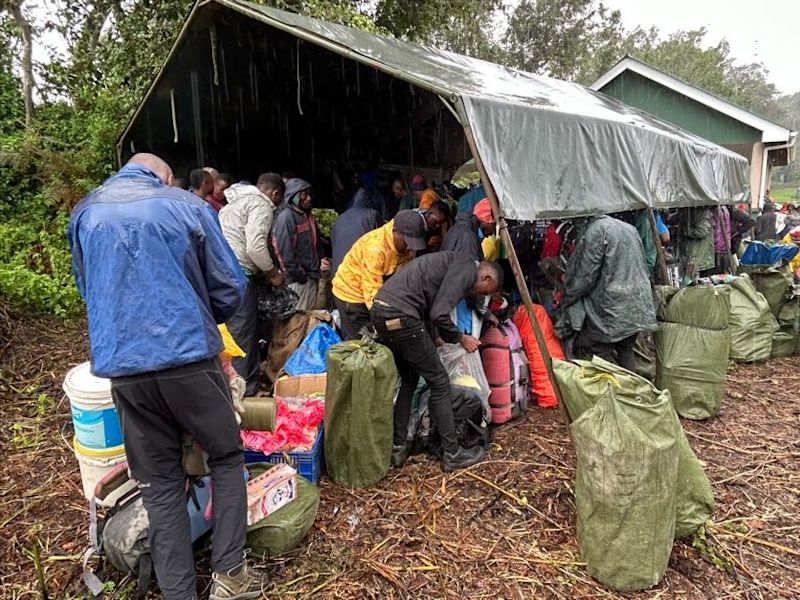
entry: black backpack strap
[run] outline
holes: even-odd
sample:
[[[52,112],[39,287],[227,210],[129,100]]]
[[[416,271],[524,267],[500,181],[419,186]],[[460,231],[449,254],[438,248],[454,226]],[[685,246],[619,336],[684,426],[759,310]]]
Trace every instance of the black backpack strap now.
[[[143,553],[139,558],[138,567],[138,574],[136,594],[136,600],[143,600],[147,594],[149,586],[152,581],[152,561],[150,553]]]

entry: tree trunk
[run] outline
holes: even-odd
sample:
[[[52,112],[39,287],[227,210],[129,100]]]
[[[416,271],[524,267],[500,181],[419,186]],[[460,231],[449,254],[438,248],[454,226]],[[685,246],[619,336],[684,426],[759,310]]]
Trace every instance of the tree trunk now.
[[[33,40],[32,27],[30,23],[23,13],[21,0],[13,0],[0,4],[0,7],[5,6],[14,19],[20,31],[20,37],[22,42],[23,50],[21,59],[22,81],[23,94],[25,107],[25,124],[29,128],[32,124],[34,111],[33,96],[34,79],[33,72],[32,49]]]

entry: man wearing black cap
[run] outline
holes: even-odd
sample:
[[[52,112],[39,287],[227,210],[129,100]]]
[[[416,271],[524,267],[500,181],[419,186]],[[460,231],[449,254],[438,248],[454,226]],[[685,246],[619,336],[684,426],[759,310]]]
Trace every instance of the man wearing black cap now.
[[[370,324],[369,310],[376,295],[383,285],[386,279],[394,274],[398,267],[412,260],[417,252],[426,248],[425,235],[426,229],[424,216],[412,210],[405,210],[397,213],[395,218],[382,227],[369,232],[362,236],[346,254],[333,279],[334,301],[340,315],[342,335],[346,339],[359,339],[361,328]]]
[[[297,310],[309,310],[314,308],[321,271],[330,268],[329,260],[325,259],[320,260],[319,239],[316,223],[312,213],[312,195],[311,184],[299,178],[291,178],[286,183],[284,196],[287,206],[277,214],[272,229],[272,244],[282,272],[285,274],[287,286],[299,295]]]
[[[429,409],[439,433],[443,450],[442,467],[445,472],[467,467],[483,460],[484,450],[480,445],[465,449],[459,443],[455,429],[449,376],[440,360],[430,331],[426,330],[426,324],[436,329],[436,334],[448,343],[459,343],[469,352],[475,352],[481,344],[476,338],[459,332],[450,315],[457,302],[468,296],[485,296],[494,294],[502,285],[503,273],[498,265],[486,261],[477,262],[464,253],[443,251],[420,257],[390,280],[376,295],[371,315],[380,342],[392,349],[401,382],[394,410],[394,444],[391,463],[397,467],[402,466],[410,453],[406,438],[413,394],[422,376],[430,387]]]

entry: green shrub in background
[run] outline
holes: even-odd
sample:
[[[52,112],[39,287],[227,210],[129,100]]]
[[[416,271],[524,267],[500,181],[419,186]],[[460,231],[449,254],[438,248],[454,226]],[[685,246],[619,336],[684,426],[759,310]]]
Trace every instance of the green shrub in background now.
[[[52,222],[41,227],[29,222],[23,223],[17,220],[0,223],[0,297],[31,312],[52,314],[65,317],[76,314],[82,306],[82,301],[71,274],[71,259],[66,234],[68,215],[61,211]]]

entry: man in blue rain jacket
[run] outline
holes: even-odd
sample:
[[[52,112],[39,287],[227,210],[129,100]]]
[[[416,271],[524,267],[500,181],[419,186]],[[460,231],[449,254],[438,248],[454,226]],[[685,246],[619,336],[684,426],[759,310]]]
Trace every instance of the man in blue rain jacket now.
[[[86,302],[93,374],[111,379],[112,394],[120,416],[129,468],[140,489],[149,520],[150,548],[155,574],[165,599],[191,600],[195,593],[195,571],[185,488],[186,476],[181,465],[181,437],[187,432],[206,450],[213,480],[215,521],[212,556],[212,599],[258,598],[262,586],[259,576],[243,562],[246,527],[246,490],[242,473],[243,453],[228,384],[216,355],[224,348],[216,324],[225,322],[239,307],[247,283],[236,258],[222,234],[215,212],[203,199],[169,185],[174,177],[168,164],[152,154],[137,154],[118,172],[80,202],[73,211],[68,232],[77,286]]]

